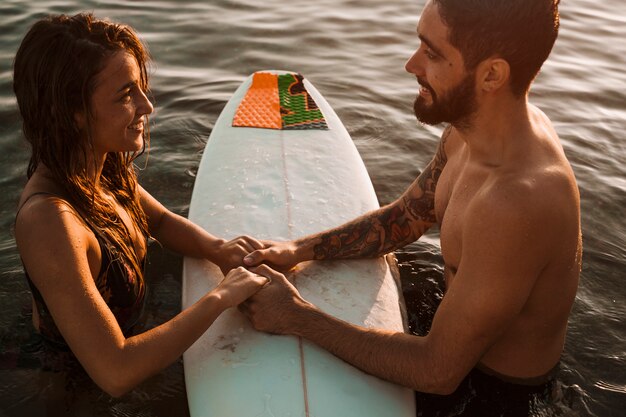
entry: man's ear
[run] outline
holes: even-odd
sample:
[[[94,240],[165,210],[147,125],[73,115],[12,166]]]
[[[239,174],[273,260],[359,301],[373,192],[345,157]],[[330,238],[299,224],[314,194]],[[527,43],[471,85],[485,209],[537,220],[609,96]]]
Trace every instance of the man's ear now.
[[[500,89],[510,81],[510,66],[508,62],[501,58],[489,58],[480,63],[477,69],[477,76],[478,86],[480,90],[489,93],[496,91]]]

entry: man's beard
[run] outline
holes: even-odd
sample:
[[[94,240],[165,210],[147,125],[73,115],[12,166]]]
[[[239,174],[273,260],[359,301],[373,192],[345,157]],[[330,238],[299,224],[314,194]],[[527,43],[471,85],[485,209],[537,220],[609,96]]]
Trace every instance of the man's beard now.
[[[418,80],[421,86],[425,88],[431,93],[432,104],[427,105],[424,99],[419,94],[416,98],[414,104],[414,111],[418,120],[424,124],[433,125],[446,122],[460,128],[469,127],[471,121],[471,117],[476,109],[475,76],[471,73],[454,88],[440,99],[428,83],[420,79]]]

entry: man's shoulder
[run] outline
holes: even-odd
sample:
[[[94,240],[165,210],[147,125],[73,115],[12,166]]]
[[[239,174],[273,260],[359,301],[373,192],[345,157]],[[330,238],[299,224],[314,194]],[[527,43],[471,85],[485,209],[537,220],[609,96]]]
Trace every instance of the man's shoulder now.
[[[547,116],[537,107],[530,105],[533,129],[527,136],[515,139],[520,143],[516,148],[515,157],[505,163],[501,168],[494,171],[492,186],[488,188],[489,199],[504,205],[511,205],[530,212],[538,212],[545,216],[552,212],[558,213],[565,209],[570,209],[579,204],[579,198],[578,189],[572,167],[567,159],[557,134]]]
[[[461,148],[464,143],[460,136],[458,132],[452,125],[448,125],[443,131],[441,136],[440,145],[441,151],[445,154],[447,158],[454,154]]]
[[[513,230],[522,231],[537,238],[553,239],[566,232],[575,230],[579,224],[580,214],[578,190],[572,174],[556,165],[543,166],[523,173],[509,174],[498,177],[487,187],[482,192],[480,198],[476,200],[475,213],[488,213],[488,220],[496,227]]]
[[[517,170],[495,177],[493,181],[485,191],[484,197],[488,204],[518,207],[522,209],[546,211],[576,202],[578,190],[571,170],[559,163],[548,163],[521,170]]]

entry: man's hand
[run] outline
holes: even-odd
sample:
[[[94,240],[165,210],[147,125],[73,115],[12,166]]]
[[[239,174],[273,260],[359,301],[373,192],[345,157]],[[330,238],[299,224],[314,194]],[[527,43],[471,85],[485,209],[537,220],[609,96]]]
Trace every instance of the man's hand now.
[[[216,260],[214,261],[220,268],[225,277],[231,269],[244,265],[243,258],[251,252],[264,248],[264,244],[261,242],[249,236],[241,236],[228,241],[220,240],[216,249]]]
[[[262,265],[251,269],[252,272],[269,278],[270,282],[265,287],[239,306],[239,310],[243,312],[250,320],[254,328],[260,331],[277,334],[292,334],[298,323],[296,314],[304,308],[312,307],[311,304],[302,299],[296,288],[292,285],[282,273],[273,270],[266,265]]]
[[[288,271],[297,265],[301,260],[298,256],[298,246],[292,241],[283,242],[269,241],[264,241],[262,246],[245,257],[243,261],[245,266],[250,267],[258,266],[262,264],[267,264],[272,268],[284,272]]]

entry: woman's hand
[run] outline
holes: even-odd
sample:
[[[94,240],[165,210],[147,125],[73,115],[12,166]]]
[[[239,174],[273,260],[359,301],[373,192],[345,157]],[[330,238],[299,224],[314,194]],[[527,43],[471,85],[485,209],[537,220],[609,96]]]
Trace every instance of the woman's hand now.
[[[220,297],[224,304],[225,308],[235,307],[247,299],[258,291],[269,282],[269,278],[265,276],[248,270],[241,266],[230,270],[224,278],[213,291]]]
[[[223,274],[226,275],[233,269],[243,265],[243,258],[250,253],[265,247],[263,243],[249,236],[240,236],[229,241],[221,240],[217,243],[216,253],[213,261],[219,266]]]

